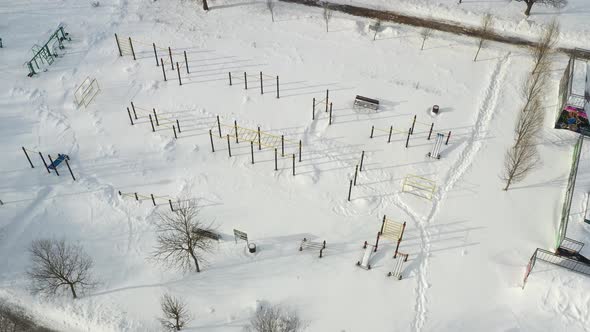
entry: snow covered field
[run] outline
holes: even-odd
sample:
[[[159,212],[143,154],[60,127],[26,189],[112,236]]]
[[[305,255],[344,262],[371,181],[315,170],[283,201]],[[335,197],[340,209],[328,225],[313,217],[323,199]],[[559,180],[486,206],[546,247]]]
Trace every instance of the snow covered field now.
[[[541,146],[542,165],[511,190],[503,193],[500,175],[506,149],[511,145],[516,115],[522,105],[519,89],[533,63],[524,49],[489,43],[474,63],[475,40],[436,33],[421,52],[419,30],[386,23],[374,42],[369,20],[335,14],[326,34],[320,9],[277,3],[275,24],[261,2],[214,1],[208,14],[190,1],[106,0],[95,8],[84,2],[69,0],[56,2],[7,0],[0,4],[0,29],[5,46],[0,51],[0,154],[0,198],[6,204],[0,207],[0,298],[24,305],[55,329],[67,331],[158,331],[159,296],[166,291],[186,298],[194,317],[189,329],[201,331],[242,331],[260,300],[296,307],[312,331],[450,331],[464,330],[505,331],[587,330],[590,322],[589,279],[544,264],[533,271],[524,291],[521,287],[524,269],[535,247],[552,248],[576,134],[553,129],[558,82],[568,59],[555,56],[552,94],[548,95],[546,123]],[[150,202],[118,197],[117,191],[175,197],[187,195],[201,199],[203,219],[216,222],[224,237],[200,274],[165,269],[147,259],[155,245],[154,210],[167,208],[165,202],[154,209]],[[80,242],[96,261],[95,274],[102,284],[79,300],[39,298],[29,294],[24,274],[29,264],[27,249],[32,239],[52,236]],[[228,135],[234,120],[241,126],[287,138],[286,153],[275,172],[273,148],[255,149],[255,164],[251,164],[249,142],[232,143],[232,157],[228,158],[227,141],[215,137],[215,154],[210,150],[209,129],[215,134],[218,114]],[[383,240],[368,272],[357,267],[364,241],[373,242],[383,216],[408,224],[399,250],[410,255],[399,282],[385,275],[392,269],[394,244]],[[28,79],[23,63],[31,57],[30,46],[44,40],[62,22],[72,37],[63,54],[47,71]],[[20,147],[51,154],[68,153],[77,182],[64,171],[60,177],[29,167]],[[166,62],[165,48],[170,46],[178,63],[186,50],[191,74],[182,73],[182,87],[174,71],[166,64],[167,83],[153,57],[152,41]],[[438,184],[432,201],[401,192],[403,179],[409,174],[425,177]],[[76,109],[73,90],[88,76],[96,78],[102,90],[88,108]],[[453,133],[439,160],[425,157],[434,142],[426,138],[432,121],[435,133]],[[164,120],[154,134],[144,111],[131,127],[126,109],[131,102],[148,112],[155,108]],[[357,112],[351,107],[356,94],[379,99],[382,106],[378,113]],[[133,38],[138,60],[118,55],[113,34]],[[312,122],[312,98],[323,99],[328,88],[333,106],[333,123],[329,126],[327,113],[318,109]],[[297,251],[303,237],[328,241],[324,257],[319,259],[316,252]],[[249,255],[243,243],[234,244],[232,229],[245,230],[259,251]],[[364,166],[348,203],[348,185],[363,150],[365,154]],[[260,71],[271,77],[280,75],[280,96],[277,100],[274,79],[265,80],[265,93],[261,96],[256,78]],[[296,162],[296,175],[292,176],[291,155],[302,140],[302,162]],[[415,114],[419,122],[406,150],[405,137]],[[573,205],[577,205],[590,185],[582,180]],[[576,219],[576,232],[587,237],[589,227]],[[182,131],[175,140],[170,121],[179,120]],[[238,77],[245,71],[251,75],[247,91]],[[436,117],[428,111],[436,103],[442,110]],[[397,129],[388,145],[388,127]],[[385,130],[369,138],[371,127]],[[228,71],[234,72],[233,86],[228,85]]]

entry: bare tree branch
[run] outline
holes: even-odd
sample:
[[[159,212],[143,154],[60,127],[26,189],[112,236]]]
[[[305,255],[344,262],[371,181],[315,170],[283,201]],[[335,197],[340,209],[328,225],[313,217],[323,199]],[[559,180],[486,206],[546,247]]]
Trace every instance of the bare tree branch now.
[[[478,49],[475,56],[473,61],[475,62],[476,61],[481,49],[484,44],[485,40],[489,39],[491,32],[493,24],[493,17],[490,13],[486,13],[482,18],[481,25],[482,25],[481,30],[481,34],[480,38],[478,42]]]
[[[250,325],[247,330],[253,332],[298,332],[302,331],[306,328],[307,324],[299,318],[298,314],[294,311],[286,309],[280,306],[267,304],[263,304],[258,307],[256,312],[250,321]]]
[[[274,0],[266,0],[266,6],[269,11],[271,15],[272,22],[274,23],[274,10],[276,3]]]
[[[425,28],[421,30],[420,35],[422,38],[422,40],[421,51],[422,49],[423,51],[426,40],[430,38],[433,32],[433,30],[429,28]]]
[[[331,7],[329,2],[325,2],[322,4],[323,10],[323,17],[326,24],[326,32],[329,32],[329,21],[330,21],[333,14],[333,11]]]
[[[181,299],[173,296],[167,293],[165,293],[160,300],[161,309],[163,314],[163,317],[159,319],[160,323],[166,330],[179,331],[183,329],[185,325],[189,322],[191,318],[185,302]]]
[[[524,2],[527,6],[524,14],[529,17],[532,8],[534,4],[542,4],[556,8],[562,8],[566,6],[568,2],[566,1],[568,0],[515,0],[518,2]]]

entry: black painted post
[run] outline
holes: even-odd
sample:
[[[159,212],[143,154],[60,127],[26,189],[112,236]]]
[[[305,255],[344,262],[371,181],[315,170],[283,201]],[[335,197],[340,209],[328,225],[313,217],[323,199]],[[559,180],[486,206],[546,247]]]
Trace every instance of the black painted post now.
[[[390,143],[392,134],[393,126],[390,126],[389,136],[388,139],[388,143]]]
[[[284,157],[284,135],[281,135],[281,156]]]
[[[175,139],[179,138],[177,136],[176,128],[175,125],[171,126],[173,127],[173,130]]]
[[[262,72],[260,72],[260,86],[261,96],[264,92],[263,91],[263,81]]]
[[[332,123],[332,102],[330,102],[329,113],[329,125],[333,124]]]
[[[34,168],[34,166],[30,158],[29,157],[28,153],[27,153],[25,148],[23,146],[22,149],[27,159],[30,164],[31,167]]]
[[[295,175],[295,154],[292,154],[292,165],[293,169],[292,172],[294,177]]]
[[[155,108],[153,108],[153,110],[154,118],[156,122],[156,126],[159,126],[159,122]]]
[[[299,162],[303,161],[302,160],[302,142],[303,141],[299,140]]]
[[[445,144],[446,145],[448,145],[449,140],[451,136],[451,131],[449,131],[447,137]]]
[[[139,120],[138,119],[134,105],[134,104],[132,101],[131,104],[134,115],[135,120]]]
[[[430,140],[433,129],[434,123],[432,123],[430,129],[429,134],[427,140]]]
[[[229,157],[231,157],[231,153],[230,138],[228,133],[227,135],[228,151]]]
[[[76,181],[76,179],[72,171],[67,158],[65,159],[64,160],[69,171],[73,180]]]
[[[122,56],[122,52],[120,46],[117,34],[115,32],[115,36],[116,42],[120,56]]]
[[[177,61],[176,65],[177,63],[177,70],[179,82],[179,85],[182,86],[181,76],[180,73],[180,69]]]
[[[156,204],[155,199],[153,194],[149,194],[151,195],[151,199],[154,206],[156,206]]]
[[[48,157],[50,161],[50,165],[54,165],[54,162],[49,154],[48,153]],[[54,167],[54,170],[57,176],[59,176],[59,171],[58,173],[57,167]]]
[[[244,82],[246,91],[248,89],[247,84],[247,75],[245,71],[244,74]]]
[[[129,38],[130,46],[132,53],[134,61],[135,59],[136,61],[136,58],[134,50],[132,43],[132,41],[130,37]]]
[[[251,161],[253,165],[254,163],[254,143],[255,142],[251,141]]]
[[[234,124],[235,134],[236,143],[239,143],[238,133],[237,120],[234,120]]]
[[[258,150],[261,150],[261,135],[260,126],[257,127],[258,131]]]
[[[220,124],[220,120],[218,114],[217,117],[217,123],[218,127],[219,137],[222,138],[222,136]]]
[[[350,180],[350,182],[348,194],[348,201],[352,200],[351,199],[351,192],[353,184],[353,180]]]
[[[355,170],[354,179],[353,183],[355,187],[356,186],[357,178],[358,171],[359,167],[359,165],[356,165]]]
[[[278,160],[277,162],[278,157],[278,153],[277,148],[274,149],[275,153],[275,171],[279,170],[278,169]]]
[[[405,147],[408,148],[409,141],[412,130],[412,128],[410,128],[408,132],[406,143]]]
[[[159,63],[158,59],[157,54],[155,43],[153,43],[153,47],[155,58],[156,63],[157,67],[159,67]]]
[[[280,97],[280,92],[279,94],[280,89],[279,80],[279,76],[277,76],[276,79],[277,91],[276,98],[279,99]]]
[[[364,157],[365,153],[365,152],[363,149],[361,156],[359,171],[362,172],[363,164]]]
[[[188,63],[186,51],[184,51],[184,55],[185,63],[187,74],[190,74]]]
[[[373,138],[374,130],[374,126],[373,124],[371,131],[370,138]]]
[[[171,49],[172,48],[168,47],[169,51],[169,56],[171,64],[171,69],[174,70],[174,65],[172,55]]]
[[[151,114],[147,114],[149,115],[150,122],[152,127],[152,131],[155,132],[155,129]]]
[[[325,112],[328,112],[329,95],[329,90],[326,90],[326,97],[325,102],[326,106],[325,107]]]
[[[413,135],[414,128],[416,121],[417,116],[415,115],[413,119],[412,125],[410,130],[410,134]]]
[[[315,120],[315,96],[313,99],[312,115],[312,120]]]
[[[172,203],[170,199],[169,200],[169,205],[171,209],[171,211],[174,211]]]
[[[162,74],[163,72],[164,81],[167,81],[165,70],[163,60],[164,59],[160,58],[161,62]]]
[[[215,151],[212,135],[212,130],[209,130],[210,136],[210,140],[211,144],[212,152],[216,152]]]
[[[41,152],[38,152],[40,157],[41,157],[43,163],[45,167],[49,174],[50,173],[51,173],[49,168]]]
[[[232,79],[231,72],[228,72],[229,80],[229,85],[232,86]]]
[[[139,201],[138,195],[136,191],[134,194],[136,201]]]
[[[178,130],[178,133],[181,133],[181,128],[179,124],[179,120],[177,118],[176,122]]]

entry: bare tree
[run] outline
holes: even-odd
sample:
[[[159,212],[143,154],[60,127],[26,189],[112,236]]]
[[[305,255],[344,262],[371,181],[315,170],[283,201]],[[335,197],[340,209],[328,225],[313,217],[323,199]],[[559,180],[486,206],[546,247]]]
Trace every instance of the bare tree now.
[[[209,9],[208,5],[207,0],[202,0],[202,7],[204,11],[208,11]]]
[[[179,200],[178,205],[173,211],[168,211],[158,214],[156,223],[157,245],[153,253],[152,257],[165,263],[170,266],[176,267],[187,270],[194,266],[196,272],[200,272],[199,262],[204,254],[212,251],[214,247],[213,242],[209,234],[214,233],[213,224],[204,225],[199,218],[199,209],[198,204],[195,200],[189,199]]]
[[[529,16],[532,8],[534,4],[542,4],[556,8],[562,8],[566,6],[567,4],[567,0],[515,0],[518,2],[523,2],[527,5],[525,12],[523,13],[527,16]]]
[[[480,38],[478,44],[478,49],[473,61],[477,61],[477,58],[480,51],[485,41],[485,40],[489,39],[491,32],[492,34],[493,17],[490,13],[486,13],[482,18],[481,25],[482,25],[480,30],[481,32]]]
[[[329,22],[331,19],[333,12],[329,2],[325,2],[322,4],[323,10],[323,17],[326,24],[326,32],[329,32]]]
[[[377,40],[376,39],[376,36],[379,31],[381,28],[381,22],[382,21],[378,20],[369,28],[374,29],[374,34],[373,41]]]
[[[253,332],[298,332],[303,331],[306,327],[306,323],[302,321],[295,311],[287,310],[280,306],[267,304],[263,304],[258,307],[256,312],[250,321],[250,325],[247,330]]]
[[[29,251],[32,257],[32,266],[28,273],[28,275],[31,280],[35,291],[43,293],[54,294],[64,289],[69,289],[74,299],[78,297],[78,292],[86,290],[92,287],[96,284],[91,277],[91,270],[93,265],[93,261],[84,251],[80,245],[68,244],[64,240],[42,239],[32,241]]]
[[[534,168],[538,161],[538,154],[535,145],[527,139],[528,140],[522,140],[517,144],[513,145],[507,152],[505,157],[504,172],[502,179],[507,182],[503,190],[507,191],[512,184],[521,181],[528,173],[528,172]]]
[[[422,37],[422,41],[421,50],[425,49],[424,48],[425,43],[428,38],[430,38],[433,32],[433,30],[429,28],[423,28],[425,29],[421,30],[420,35]]]
[[[266,4],[267,8],[269,11],[271,15],[272,22],[274,22],[274,10],[276,3],[274,0],[266,0]]]
[[[162,326],[167,330],[178,331],[182,330],[185,325],[189,322],[191,317],[186,304],[183,300],[173,296],[167,293],[165,293],[160,300],[161,309],[163,314],[163,317],[159,319]]]
[[[537,44],[533,47],[532,54],[534,58],[535,64],[532,72],[535,73],[538,67],[543,65],[543,63],[548,61],[547,59],[550,54],[555,47],[558,39],[560,30],[558,22],[554,19],[550,24],[545,27],[539,40]]]

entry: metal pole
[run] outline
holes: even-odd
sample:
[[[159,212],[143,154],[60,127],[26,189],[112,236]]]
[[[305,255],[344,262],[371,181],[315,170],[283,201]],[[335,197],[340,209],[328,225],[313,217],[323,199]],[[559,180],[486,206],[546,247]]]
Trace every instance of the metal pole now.
[[[230,138],[228,133],[227,135],[228,151],[229,157],[231,157],[231,153]]]
[[[370,138],[373,138],[374,130],[374,126],[373,124],[371,131]]]
[[[156,206],[156,204],[155,199],[153,194],[149,194],[151,195],[151,199],[154,206]]]
[[[159,67],[159,63],[158,59],[157,54],[155,43],[153,43],[153,47],[156,63],[157,67]]]
[[[163,60],[164,59],[160,58],[161,62],[162,74],[163,72],[164,81],[167,81],[165,70]]]
[[[413,135],[414,128],[416,121],[417,116],[415,115],[413,119],[412,125],[410,130],[410,134]]]
[[[134,104],[132,101],[131,104],[134,115],[135,120],[139,120],[138,119],[134,105]]]
[[[255,142],[251,141],[251,163],[254,164],[254,143]]]
[[[293,172],[293,176],[295,176],[295,154],[292,154],[292,162]]]
[[[27,159],[30,164],[31,167],[34,168],[34,166],[30,158],[29,157],[28,153],[27,153],[25,148],[23,146],[22,149]]]
[[[279,76],[277,76],[276,79],[277,91],[276,98],[279,99],[280,97],[280,91],[279,93],[280,89],[279,80]]]
[[[169,200],[169,205],[171,209],[171,211],[174,211],[172,203],[170,199]]]
[[[117,34],[115,32],[115,37],[117,46],[120,56],[122,56],[122,52],[120,46]]]
[[[357,178],[358,171],[359,167],[359,165],[356,165],[355,170],[354,179],[354,183],[353,181],[354,186],[356,186]]]
[[[229,85],[232,86],[232,79],[231,72],[228,72],[229,80]]]
[[[363,149],[361,156],[359,171],[362,172],[363,164],[364,157],[365,153],[365,152]]]
[[[332,102],[330,102],[329,113],[329,125],[333,124],[332,123]]]
[[[433,130],[434,123],[432,123],[430,129],[429,134],[427,140],[430,140],[431,139],[431,135]]]
[[[55,167],[54,162],[49,154],[48,153],[48,157],[50,161],[50,165],[54,165],[54,170],[57,176],[59,176],[59,173],[56,166]]]
[[[177,118],[176,122],[178,130],[178,133],[181,133],[181,128],[179,124],[179,120]]]
[[[177,134],[175,125],[171,126],[173,127],[173,130],[175,139],[177,139]]]
[[[281,135],[281,156],[284,157],[284,135]]]
[[[277,158],[278,154],[277,148],[274,149],[275,155],[275,171],[279,170],[278,169],[278,160],[277,162],[278,156]]]
[[[40,157],[41,157],[43,163],[45,167],[49,174],[50,173],[51,173],[49,168],[41,152],[38,152]]]
[[[263,91],[263,83],[262,70],[260,73],[260,86],[261,96],[264,92]]]
[[[155,108],[153,108],[153,110],[154,118],[156,122],[156,126],[159,126],[159,122]]]
[[[65,159],[64,160],[69,171],[74,181],[76,181],[76,179],[72,171],[67,158]]]
[[[261,135],[260,126],[258,126],[258,150],[261,150]]]
[[[133,59],[136,60],[136,58],[134,50],[132,43],[132,41],[130,37],[129,36],[129,40],[131,51],[132,51]]]
[[[210,136],[210,140],[211,144],[212,152],[216,152],[215,151],[212,135],[212,130],[209,130]]]
[[[326,90],[326,94],[325,107],[325,112],[328,112],[329,95],[329,90]]]
[[[237,120],[234,120],[234,124],[235,134],[236,143],[239,143],[238,133]]]
[[[152,127],[152,131],[155,132],[155,129],[151,114],[147,114],[149,115],[150,122]]]
[[[350,180],[350,182],[348,194],[348,201],[352,200],[351,199],[351,192],[353,184],[353,180]]]
[[[449,131],[447,137],[445,144],[446,145],[448,145],[449,140],[451,136],[451,131]]]
[[[171,49],[172,48],[168,47],[169,51],[169,56],[171,64],[171,69],[174,70],[174,65],[172,55]]]
[[[219,135],[220,139],[222,136],[220,124],[220,120],[218,114],[217,116],[217,122]]]
[[[187,74],[190,74],[189,69],[187,57],[186,51],[182,51],[184,52],[184,56],[186,68]]]
[[[312,120],[315,120],[315,96],[313,99],[312,114]]]
[[[408,147],[410,136],[412,132],[412,128],[410,128],[408,132],[406,143],[405,147],[408,148]]]
[[[180,69],[177,61],[176,65],[177,63],[177,70],[179,82],[179,85],[182,86],[181,76],[180,75]]]
[[[137,192],[135,192],[134,195],[136,199],[136,201],[139,201],[139,198]]]
[[[247,75],[245,71],[244,74],[244,82],[246,91],[248,89],[247,84]]]
[[[299,162],[303,161],[302,160],[302,142],[303,141],[299,140]]]

